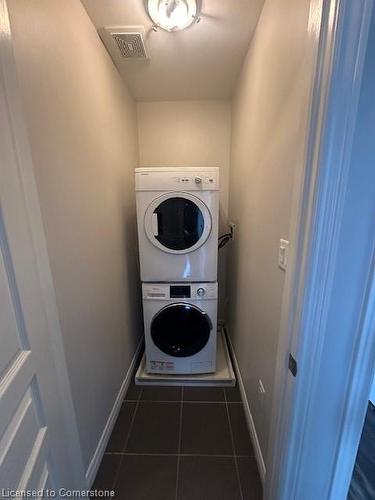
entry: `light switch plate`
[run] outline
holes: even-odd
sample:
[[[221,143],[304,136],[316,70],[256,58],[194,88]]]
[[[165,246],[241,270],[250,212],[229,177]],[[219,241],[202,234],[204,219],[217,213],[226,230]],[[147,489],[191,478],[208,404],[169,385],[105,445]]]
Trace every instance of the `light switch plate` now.
[[[286,271],[287,267],[288,259],[289,241],[284,239],[280,239],[279,247],[278,260],[278,264],[279,268],[285,271]]]

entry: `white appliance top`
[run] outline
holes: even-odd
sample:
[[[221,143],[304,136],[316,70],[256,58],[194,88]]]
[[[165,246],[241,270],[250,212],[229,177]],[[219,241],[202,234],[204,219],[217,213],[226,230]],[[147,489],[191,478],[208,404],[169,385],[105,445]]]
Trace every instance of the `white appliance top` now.
[[[135,191],[219,191],[219,167],[149,167],[145,168],[135,168]]]

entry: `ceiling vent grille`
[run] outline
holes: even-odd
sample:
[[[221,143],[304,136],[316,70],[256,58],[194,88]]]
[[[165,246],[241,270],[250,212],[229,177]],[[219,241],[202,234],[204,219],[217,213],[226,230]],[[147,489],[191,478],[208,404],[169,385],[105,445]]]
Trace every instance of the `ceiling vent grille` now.
[[[113,26],[111,27],[103,27],[98,30],[100,36],[103,42],[115,63],[118,63],[122,60],[145,60],[149,59],[149,54],[147,45],[145,39],[145,30],[143,26]]]
[[[143,59],[147,58],[147,53],[143,38],[141,33],[131,32],[127,33],[111,33],[113,39],[117,45],[122,57],[126,58],[137,59]]]

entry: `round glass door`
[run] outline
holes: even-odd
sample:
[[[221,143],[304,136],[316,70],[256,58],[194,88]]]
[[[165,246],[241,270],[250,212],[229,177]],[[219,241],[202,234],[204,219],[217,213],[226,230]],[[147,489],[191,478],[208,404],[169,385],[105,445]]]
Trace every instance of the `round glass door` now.
[[[202,201],[195,197],[186,193],[181,194],[173,193],[174,194],[165,195],[155,200],[148,208],[145,218],[145,230],[151,242],[156,246],[170,253],[186,253],[194,250],[203,244],[209,235],[211,230],[211,216],[206,206]]]
[[[191,356],[201,351],[208,342],[212,326],[210,319],[207,314],[195,306],[185,303],[177,303],[165,307],[158,312],[153,319],[151,325],[151,336],[155,344],[162,352],[175,357],[186,357]]]

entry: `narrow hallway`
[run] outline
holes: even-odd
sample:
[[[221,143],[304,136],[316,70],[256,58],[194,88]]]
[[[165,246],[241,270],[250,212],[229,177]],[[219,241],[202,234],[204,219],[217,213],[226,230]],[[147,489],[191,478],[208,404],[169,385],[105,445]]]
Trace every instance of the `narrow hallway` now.
[[[132,383],[128,390],[92,489],[115,489],[117,499],[138,500],[149,498],[164,500],[174,499],[185,500],[193,499],[218,500],[260,500],[262,491],[253,449],[247,427],[240,394],[238,388],[154,387],[139,387]]]

